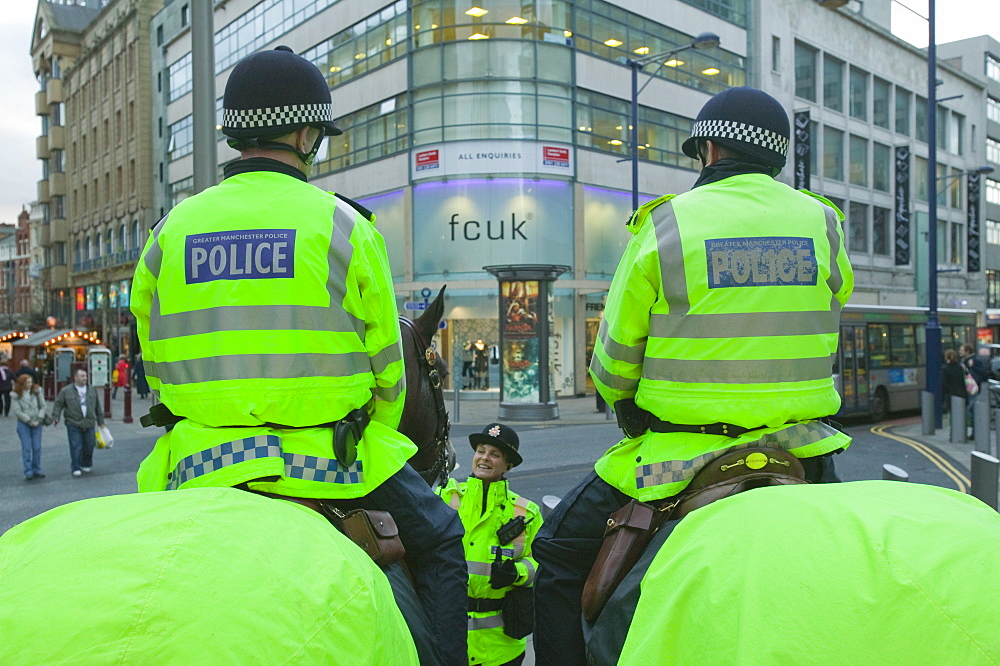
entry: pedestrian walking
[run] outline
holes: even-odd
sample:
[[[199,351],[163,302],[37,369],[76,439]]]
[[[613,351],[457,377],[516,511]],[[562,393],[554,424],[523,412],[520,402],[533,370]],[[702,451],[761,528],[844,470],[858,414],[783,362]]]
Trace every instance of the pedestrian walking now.
[[[11,397],[10,395],[14,385],[15,375],[6,364],[0,365],[0,410],[5,417],[9,415],[11,404]]]
[[[28,482],[36,478],[44,478],[41,468],[41,450],[42,430],[46,417],[46,409],[41,386],[34,383],[32,376],[26,373],[18,377],[14,390],[13,405],[14,414],[17,420],[17,432],[21,446],[24,476]]]
[[[30,374],[32,377],[35,383],[39,383],[39,376],[37,370],[32,367],[27,359],[22,359],[19,365],[19,369],[15,373],[18,377],[24,374]]]
[[[145,399],[150,391],[149,385],[145,374],[145,370],[142,359],[141,352],[136,355],[132,372],[132,377],[139,399]]]
[[[74,375],[74,382],[64,387],[56,397],[52,419],[53,425],[57,425],[64,411],[70,452],[72,476],[79,477],[83,473],[90,473],[92,469],[92,456],[96,445],[95,428],[104,425],[104,418],[97,390],[88,385],[88,372],[79,368]]]
[[[127,387],[129,384],[130,368],[125,356],[120,356],[114,368],[113,386],[112,399],[116,399],[119,387]]]

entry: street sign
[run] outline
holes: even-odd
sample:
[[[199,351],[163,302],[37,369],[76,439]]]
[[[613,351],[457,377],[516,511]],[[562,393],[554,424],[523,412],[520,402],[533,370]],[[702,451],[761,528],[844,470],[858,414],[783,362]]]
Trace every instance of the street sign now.
[[[427,302],[423,302],[406,301],[404,304],[404,310],[411,310],[415,311],[428,309],[427,308],[429,304]]]

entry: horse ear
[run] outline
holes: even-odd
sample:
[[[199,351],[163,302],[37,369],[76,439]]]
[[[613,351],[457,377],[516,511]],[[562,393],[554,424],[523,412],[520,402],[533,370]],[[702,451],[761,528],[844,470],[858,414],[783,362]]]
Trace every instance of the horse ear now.
[[[414,322],[420,330],[425,340],[431,340],[436,332],[444,311],[444,293],[447,285],[444,284],[435,298],[419,317]]]

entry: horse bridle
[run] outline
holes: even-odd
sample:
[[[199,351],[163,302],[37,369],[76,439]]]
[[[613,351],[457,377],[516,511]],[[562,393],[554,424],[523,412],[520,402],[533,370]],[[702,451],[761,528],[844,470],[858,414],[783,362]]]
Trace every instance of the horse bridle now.
[[[424,353],[419,362],[424,373],[428,378],[434,391],[437,425],[434,436],[434,445],[437,449],[438,454],[432,467],[420,473],[425,478],[445,477],[449,471],[445,469],[449,460],[448,449],[450,426],[450,421],[445,405],[443,394],[440,390],[442,378],[436,366],[437,360],[437,354],[433,347],[425,341],[421,333],[411,319],[400,316],[399,321],[411,331],[419,347],[424,347]]]

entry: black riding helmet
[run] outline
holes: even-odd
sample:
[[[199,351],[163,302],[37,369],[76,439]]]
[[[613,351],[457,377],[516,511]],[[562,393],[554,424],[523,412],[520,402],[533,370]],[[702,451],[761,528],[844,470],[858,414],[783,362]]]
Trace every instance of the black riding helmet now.
[[[229,138],[229,145],[238,150],[254,146],[273,149],[288,149],[298,154],[306,164],[310,164],[325,136],[341,135],[342,131],[334,125],[331,93],[325,78],[318,68],[306,59],[296,54],[287,46],[279,46],[272,50],[256,52],[244,58],[236,64],[227,82],[223,100],[222,132]],[[284,144],[274,143],[273,139],[298,130],[306,126],[312,126],[321,129],[322,133],[310,153],[306,156]]]
[[[692,128],[691,136],[682,145],[683,152],[691,158],[699,159],[699,144],[701,139],[708,139],[719,145],[738,152],[751,162],[779,169],[784,168],[789,145],[790,128],[787,114],[778,101],[763,91],[748,87],[735,87],[713,96],[700,111]]]

